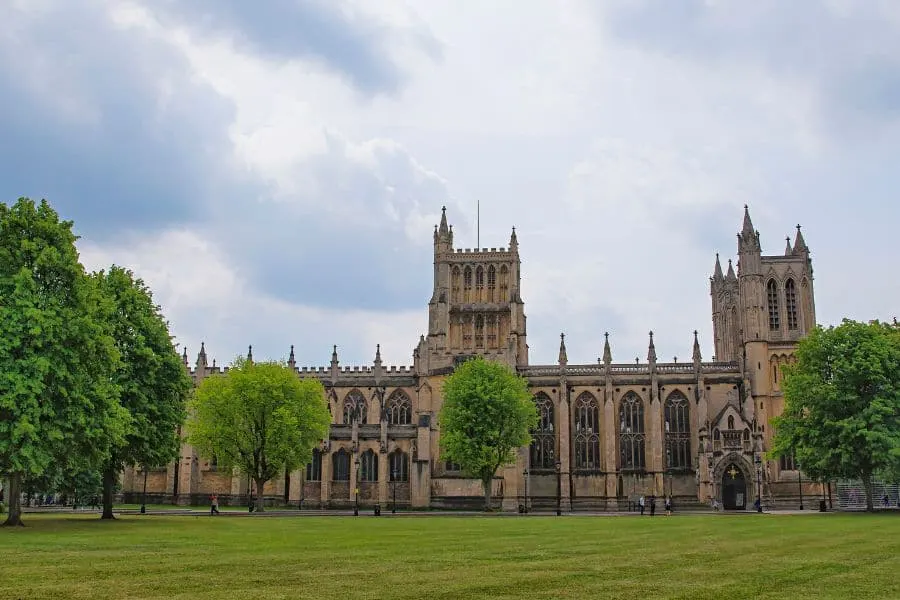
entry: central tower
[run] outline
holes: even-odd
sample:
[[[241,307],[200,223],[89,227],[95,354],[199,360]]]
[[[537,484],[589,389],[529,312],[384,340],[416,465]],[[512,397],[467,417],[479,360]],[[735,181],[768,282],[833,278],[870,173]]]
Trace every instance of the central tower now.
[[[458,363],[472,356],[481,355],[514,367],[528,365],[524,304],[520,292],[521,279],[517,237],[513,227],[508,248],[454,249],[452,228],[448,224],[444,206],[440,224],[434,228],[434,277],[433,292],[429,305],[429,328],[427,340],[420,340],[419,358],[427,360],[427,371],[432,372],[450,370]]]

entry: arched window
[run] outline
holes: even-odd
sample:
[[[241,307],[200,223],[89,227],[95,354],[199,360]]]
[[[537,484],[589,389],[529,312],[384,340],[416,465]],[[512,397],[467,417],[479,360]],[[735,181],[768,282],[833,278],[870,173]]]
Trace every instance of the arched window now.
[[[743,432],[743,441],[748,442],[750,441],[750,432],[749,428],[745,428]]]
[[[363,452],[360,458],[360,479],[364,482],[378,482],[378,457],[372,449],[368,450]]]
[[[574,444],[576,469],[595,470],[601,470],[600,457],[599,430],[599,406],[593,395],[588,392],[582,392],[577,398],[574,405],[574,421],[575,431]]]
[[[398,389],[391,394],[387,402],[386,411],[386,416],[388,424],[393,425],[409,425],[411,422],[411,401],[404,391]]]
[[[530,448],[530,468],[535,470],[546,469],[554,469],[555,463],[554,407],[551,399],[544,392],[539,392],[533,399],[539,415],[539,421],[532,433],[532,440]]]
[[[475,316],[475,323],[474,327],[475,331],[475,348],[484,348],[484,318],[481,314]]]
[[[349,481],[350,477],[350,454],[344,449],[342,448],[332,455],[332,468],[333,472],[332,481]]]
[[[475,298],[474,296],[476,302],[482,302],[484,299],[484,271],[482,266],[477,266],[475,273]]]
[[[322,475],[322,452],[318,449],[314,449],[312,454],[311,461],[307,464],[306,475],[306,481],[321,481]]]
[[[364,396],[357,390],[353,390],[345,397],[343,409],[343,424],[352,424],[353,420],[357,420],[361,424],[367,424],[367,405]]]
[[[500,269],[499,298],[499,303],[505,303],[510,301],[509,294],[509,272],[507,266],[503,265]]]
[[[665,439],[667,468],[674,470],[689,470],[692,464],[691,453],[690,425],[689,414],[689,402],[682,392],[676,390],[669,394],[664,407],[665,425]]]
[[[492,303],[496,301],[495,295],[496,279],[496,271],[494,265],[489,265],[487,273],[487,302]]]
[[[466,266],[464,270],[463,281],[463,302],[468,303],[472,302],[472,271],[471,267]]]
[[[716,441],[720,440],[721,435],[720,434],[720,430],[717,428],[715,428],[713,434],[713,439]]]
[[[728,430],[734,430],[735,426],[734,428],[735,423],[733,415],[729,415],[727,420]]]
[[[799,323],[797,309],[797,302],[795,285],[793,279],[787,279],[785,286],[785,304],[788,330],[795,330],[799,328]]]
[[[641,471],[645,469],[645,446],[644,423],[644,413],[642,400],[633,392],[628,392],[622,399],[620,405],[620,424],[619,433],[620,461],[621,469],[625,471]]]
[[[454,266],[453,268],[451,280],[451,301],[458,304],[461,300],[461,273],[458,266]]]
[[[408,463],[408,455],[398,448],[389,455],[390,477],[390,482],[407,482],[409,478]]]
[[[797,470],[796,465],[795,458],[792,452],[791,454],[781,456],[779,465],[781,471],[792,471]]]
[[[774,331],[780,329],[780,317],[778,301],[778,287],[774,279],[769,279],[767,286],[767,298],[769,321],[769,329]]]

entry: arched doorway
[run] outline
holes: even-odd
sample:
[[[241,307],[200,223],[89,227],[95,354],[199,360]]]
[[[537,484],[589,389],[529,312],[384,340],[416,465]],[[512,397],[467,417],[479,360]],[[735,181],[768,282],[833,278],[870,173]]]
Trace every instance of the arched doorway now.
[[[724,471],[722,478],[722,505],[724,510],[746,510],[747,493],[746,481],[742,470],[732,462]]]

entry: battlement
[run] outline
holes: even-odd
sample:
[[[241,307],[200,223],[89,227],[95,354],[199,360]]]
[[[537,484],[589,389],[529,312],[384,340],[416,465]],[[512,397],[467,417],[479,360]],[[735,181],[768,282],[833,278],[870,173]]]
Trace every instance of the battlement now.
[[[499,248],[473,248],[457,248],[453,250],[457,254],[479,254],[502,253],[506,254],[508,251],[504,246]]]
[[[605,376],[607,372],[606,364],[587,364],[585,365],[531,365],[518,368],[519,372],[524,376],[537,377],[559,376],[561,374],[568,376]],[[609,364],[609,375],[616,376],[650,375],[651,369],[650,363],[641,363],[635,364]],[[675,375],[696,374],[698,370],[693,363],[656,363],[655,372],[660,375]],[[706,374],[736,374],[741,372],[738,363],[725,362],[704,362],[699,364],[699,372]]]

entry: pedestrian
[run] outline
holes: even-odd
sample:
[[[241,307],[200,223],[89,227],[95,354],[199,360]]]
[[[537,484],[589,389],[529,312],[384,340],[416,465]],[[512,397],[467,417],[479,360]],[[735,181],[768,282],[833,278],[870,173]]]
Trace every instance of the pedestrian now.
[[[666,495],[665,500],[665,508],[666,516],[670,516],[672,511],[672,504],[671,497]]]
[[[643,495],[642,494],[639,498],[638,502],[639,506],[640,514],[642,516],[644,515],[645,507],[645,499]]]
[[[655,515],[656,505],[656,500],[655,495],[651,495],[650,500],[650,515],[651,517]]]
[[[218,498],[216,494],[213,494],[210,499],[211,501],[211,513],[210,511],[211,516],[219,514],[218,502]]]

